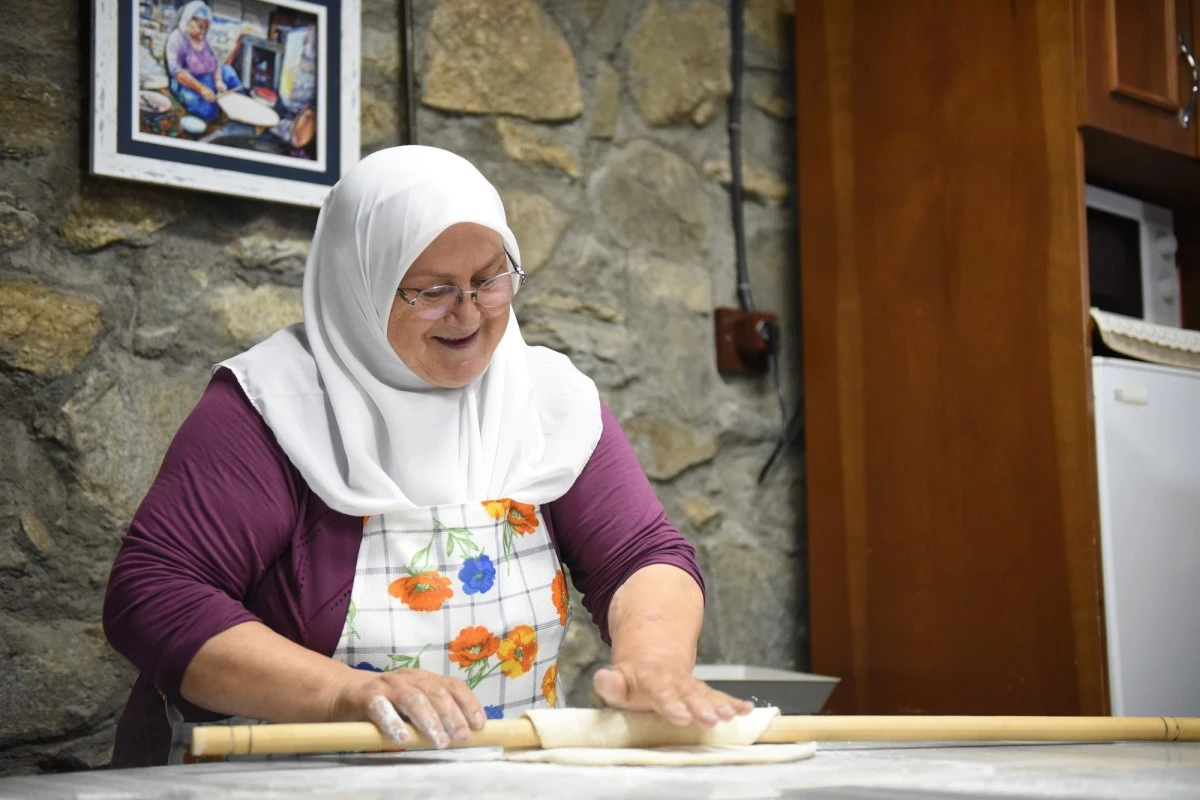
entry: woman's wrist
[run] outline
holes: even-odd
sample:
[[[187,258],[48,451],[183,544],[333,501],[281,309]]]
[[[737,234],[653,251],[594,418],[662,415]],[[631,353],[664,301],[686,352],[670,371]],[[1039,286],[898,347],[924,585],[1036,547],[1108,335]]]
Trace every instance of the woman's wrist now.
[[[625,663],[643,665],[652,665],[661,670],[675,672],[691,672],[695,662],[694,653],[681,652],[678,648],[662,649],[655,647],[640,648],[636,647],[625,647],[618,650],[614,648],[611,661],[614,665]]]

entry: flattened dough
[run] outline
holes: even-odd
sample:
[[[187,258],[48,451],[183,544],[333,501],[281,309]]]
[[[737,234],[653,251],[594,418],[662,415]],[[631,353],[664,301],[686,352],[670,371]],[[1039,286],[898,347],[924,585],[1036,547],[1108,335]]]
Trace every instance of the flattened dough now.
[[[532,762],[592,766],[629,765],[638,766],[694,766],[779,763],[802,760],[812,757],[816,750],[816,742],[794,744],[718,745],[674,746],[650,748],[610,748],[570,747],[566,748],[507,750],[504,754],[505,761]]]
[[[755,708],[751,713],[720,722],[712,728],[676,726],[659,715],[651,712],[632,712],[609,709],[564,708],[531,710],[525,713],[537,732],[543,749],[579,747],[630,748],[690,745],[752,745],[780,712],[777,708]]]
[[[526,712],[542,743],[542,748],[505,751],[505,760],[586,765],[660,765],[679,766],[725,764],[772,763],[799,760],[813,756],[816,743],[754,745],[778,712],[778,708],[757,708],[749,714],[719,723],[711,729],[695,726],[679,727],[653,713],[589,709],[545,709]]]

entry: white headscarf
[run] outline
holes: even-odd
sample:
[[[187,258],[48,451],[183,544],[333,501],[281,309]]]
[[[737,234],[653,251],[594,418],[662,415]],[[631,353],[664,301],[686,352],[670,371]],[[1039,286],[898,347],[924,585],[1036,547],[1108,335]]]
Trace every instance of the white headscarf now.
[[[469,162],[447,151],[423,146],[403,146],[377,152],[360,161],[333,189],[320,213],[306,267],[303,294],[304,323],[283,329],[245,353],[225,361],[310,488],[332,508],[350,515],[371,515],[402,509],[509,497],[532,504],[553,501],[568,491],[590,458],[602,430],[596,385],[558,352],[526,345],[513,315],[485,373],[462,389],[442,389],[425,382],[403,363],[387,340],[387,323],[397,287],[413,261],[439,234],[455,223],[474,222],[498,232],[511,256],[519,262],[519,250],[496,190]]]
[[[193,18],[198,16],[199,18],[211,21],[212,17],[211,10],[204,0],[192,0],[184,6],[180,14],[177,28],[186,35],[188,25]]]

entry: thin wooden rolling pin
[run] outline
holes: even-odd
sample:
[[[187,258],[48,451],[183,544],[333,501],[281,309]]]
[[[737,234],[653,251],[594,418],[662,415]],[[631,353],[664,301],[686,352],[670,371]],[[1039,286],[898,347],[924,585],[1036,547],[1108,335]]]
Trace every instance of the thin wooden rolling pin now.
[[[1007,741],[1034,742],[1200,741],[1200,718],[1149,717],[929,716],[783,716],[773,719],[756,743],[787,743],[806,741]],[[192,753],[197,756],[260,754],[287,754],[432,749],[432,745],[410,726],[413,740],[402,748],[390,742],[369,722],[271,724],[232,726],[200,726],[193,729]],[[452,747],[536,748],[542,745],[533,725],[526,719],[488,721],[484,730],[470,733],[467,742]]]

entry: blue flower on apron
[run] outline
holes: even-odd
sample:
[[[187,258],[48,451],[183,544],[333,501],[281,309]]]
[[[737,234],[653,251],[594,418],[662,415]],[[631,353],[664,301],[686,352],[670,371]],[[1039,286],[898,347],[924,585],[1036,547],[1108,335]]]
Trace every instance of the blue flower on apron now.
[[[465,594],[469,595],[486,592],[494,586],[496,572],[494,565],[487,554],[482,554],[475,558],[469,558],[464,561],[463,566],[458,575],[459,579],[462,583]]]

